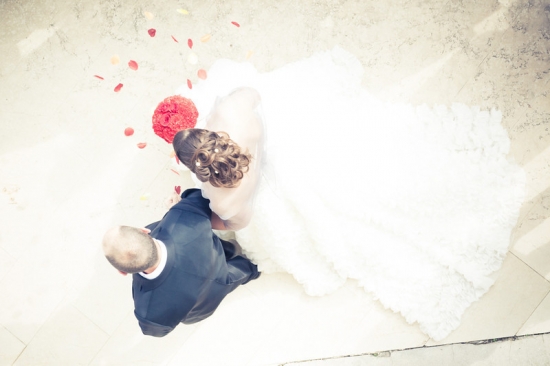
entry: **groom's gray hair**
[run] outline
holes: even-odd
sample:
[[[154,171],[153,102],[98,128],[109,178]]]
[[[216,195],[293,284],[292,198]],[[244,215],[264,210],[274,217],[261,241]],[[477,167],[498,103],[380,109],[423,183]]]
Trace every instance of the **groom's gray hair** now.
[[[110,263],[117,269],[123,272],[131,274],[141,272],[153,266],[158,260],[158,253],[157,248],[152,237],[150,236],[141,229],[127,226],[117,226],[108,230],[104,235],[102,244],[105,256]]]

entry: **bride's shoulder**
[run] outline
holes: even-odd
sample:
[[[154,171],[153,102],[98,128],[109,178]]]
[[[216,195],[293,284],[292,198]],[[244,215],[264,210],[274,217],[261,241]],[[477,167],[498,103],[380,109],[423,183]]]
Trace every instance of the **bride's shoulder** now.
[[[215,131],[223,131],[229,134],[230,138],[235,142],[252,153],[256,151],[256,147],[263,135],[263,122],[259,111],[261,100],[260,95],[256,89],[249,87],[239,87],[219,100],[210,113],[206,125],[207,129]]]

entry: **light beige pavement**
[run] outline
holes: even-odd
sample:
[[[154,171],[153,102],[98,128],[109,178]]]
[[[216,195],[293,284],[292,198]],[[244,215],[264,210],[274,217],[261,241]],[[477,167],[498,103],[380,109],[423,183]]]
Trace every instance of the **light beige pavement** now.
[[[550,3],[538,0],[468,1],[438,0],[384,1],[358,0],[295,1],[95,0],[0,0],[0,212],[0,365],[274,365],[280,363],[538,333],[550,332],[550,45]],[[170,146],[154,135],[149,123],[153,108],[189,79],[197,83],[197,71],[222,58],[251,62],[261,71],[268,71],[337,45],[357,55],[366,70],[362,84],[382,100],[434,105],[456,102],[501,110],[511,141],[511,157],[525,168],[528,178],[527,196],[513,235],[510,251],[490,291],[466,311],[460,327],[440,343],[429,339],[416,325],[408,325],[400,315],[385,309],[351,281],[336,293],[322,298],[308,297],[288,274],[266,275],[231,294],[212,317],[196,325],[179,327],[165,339],[142,337],[133,315],[129,278],[120,277],[103,258],[99,243],[105,228],[118,223],[139,226],[158,220],[165,210],[163,201],[174,186],[191,187],[190,176],[172,172],[169,158]],[[127,138],[122,131],[130,125],[136,134]],[[139,63],[137,72],[127,67],[129,59]],[[119,93],[112,91],[118,83],[125,84]],[[156,28],[156,37],[150,37],[147,29]],[[138,142],[147,142],[147,148],[137,149]],[[192,51],[199,62],[189,62]],[[207,34],[212,36],[206,43],[200,39]],[[189,37],[194,43],[191,50],[186,43]],[[438,347],[414,352],[433,352]]]

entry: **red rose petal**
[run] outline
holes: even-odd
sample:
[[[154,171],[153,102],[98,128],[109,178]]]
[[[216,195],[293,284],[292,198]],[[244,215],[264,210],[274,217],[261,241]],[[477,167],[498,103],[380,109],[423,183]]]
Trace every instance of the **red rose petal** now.
[[[156,29],[152,28],[148,30],[148,34],[152,37],[155,37],[156,33]]]
[[[136,61],[132,60],[131,59],[128,63],[129,68],[133,70],[137,70],[138,69],[138,65]]]
[[[234,21],[233,21],[230,23],[236,26],[236,27],[240,27],[240,24]]]
[[[173,40],[177,43],[179,43],[177,39],[173,36],[171,36]]]
[[[174,189],[175,187],[175,192],[179,195],[181,192],[181,186],[175,186]]]
[[[127,136],[130,136],[134,134],[134,129],[130,127],[128,127],[124,130],[124,134]]]
[[[177,155],[175,155],[175,157],[177,164],[180,164],[180,161]]]
[[[192,49],[193,45],[193,43],[192,39],[188,39],[187,43],[189,48]]]
[[[146,147],[147,143],[143,142],[142,143],[138,143],[137,146],[138,148],[142,149]]]
[[[205,80],[207,78],[207,74],[206,70],[202,69],[199,69],[197,73],[199,78],[203,80]]]
[[[119,83],[114,89],[115,92],[119,92],[123,86],[123,84]]]
[[[104,78],[98,75],[95,75],[93,76],[101,80],[104,80]]]
[[[187,85],[189,89],[192,89],[192,84],[190,80],[188,78],[187,81]]]
[[[171,171],[178,175],[180,175],[178,172],[173,169],[171,169]]]

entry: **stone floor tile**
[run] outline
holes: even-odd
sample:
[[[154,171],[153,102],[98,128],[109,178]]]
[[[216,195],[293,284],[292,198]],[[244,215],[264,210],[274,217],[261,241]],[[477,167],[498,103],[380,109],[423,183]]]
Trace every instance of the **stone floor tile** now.
[[[69,365],[87,365],[108,339],[108,335],[104,332],[75,308],[67,304],[63,304],[56,309],[30,342],[15,363],[15,365],[29,365],[46,364]]]
[[[186,362],[198,366],[219,365],[248,365],[254,355],[266,342],[270,342],[273,331],[283,320],[286,316],[286,309],[275,303],[266,303],[251,292],[245,286],[230,294],[211,317],[200,323],[193,333],[179,349],[176,355],[170,361],[169,365],[180,365]]]
[[[522,335],[544,333],[549,331],[550,327],[550,292],[542,301],[537,307],[532,314],[518,332],[517,335]]]
[[[7,330],[4,327],[0,326],[0,344],[2,344],[2,348],[0,351],[0,365],[12,365],[14,361],[18,358],[20,354],[25,348],[25,344],[18,339],[12,334]]]
[[[179,326],[167,336],[160,338],[144,336],[139,327],[138,322],[132,311],[126,315],[121,324],[109,338],[103,347],[95,356],[89,365],[117,365],[126,366],[143,364],[144,365],[166,365],[175,354],[179,348],[185,344],[186,340],[195,330],[198,325]]]
[[[131,277],[120,275],[105,259],[100,247],[100,241],[97,244],[97,253],[94,259],[94,269],[87,281],[80,281],[73,285],[75,288],[75,293],[71,298],[72,305],[94,323],[108,335],[112,335],[121,324],[127,315],[133,311],[133,303],[131,295]]]
[[[545,278],[550,281],[550,239],[548,234],[550,231],[550,216],[541,222],[537,220],[539,222],[537,226],[533,227],[529,231],[525,230],[527,225],[522,226],[517,232],[516,240],[513,246],[512,251],[516,256]],[[531,212],[525,220],[534,219],[534,212]],[[519,230],[524,231],[523,236],[520,236]],[[549,194],[547,201],[550,202],[550,196]]]
[[[304,362],[291,362],[283,365],[326,366],[380,366],[390,365],[394,366],[407,365],[482,366],[544,365],[550,364],[548,348],[545,343],[545,335],[538,335],[498,341],[480,344],[458,344],[430,347],[425,347],[372,354],[354,355],[329,359],[302,361]]]
[[[402,319],[374,302],[371,297],[350,283],[333,294],[322,297],[311,297],[299,292],[294,295],[275,292],[272,296],[277,295],[276,303],[278,307],[285,307],[285,315],[269,337],[270,341],[261,346],[251,361],[251,365],[262,363],[328,357],[355,352],[366,352],[386,347],[390,344],[397,345],[423,344],[427,338],[417,327],[409,325]],[[300,328],[296,329],[293,324],[301,324]],[[264,292],[269,287],[264,286]]]
[[[474,303],[467,309],[461,320],[461,325],[446,338],[439,342],[429,340],[427,345],[447,344],[452,343],[504,337],[515,335],[529,316],[530,316],[550,290],[550,283],[518,259],[512,254],[508,254],[501,269],[494,274],[495,283],[489,291],[485,294],[481,300]]]

